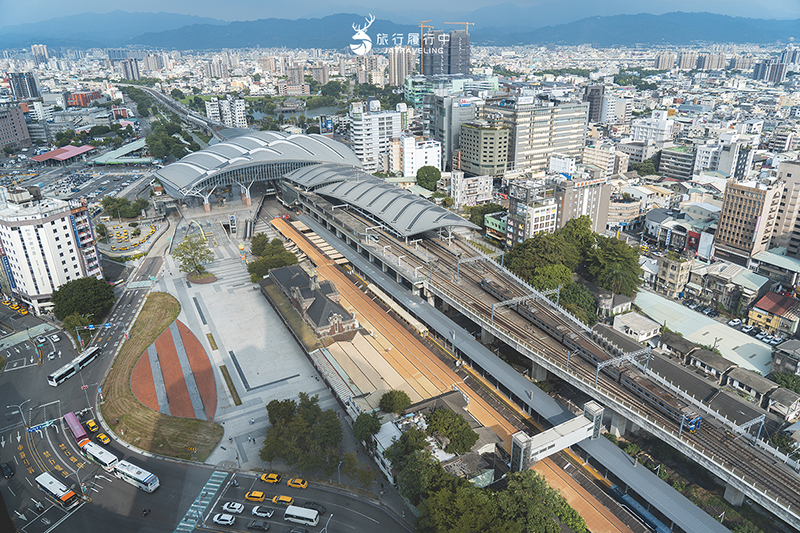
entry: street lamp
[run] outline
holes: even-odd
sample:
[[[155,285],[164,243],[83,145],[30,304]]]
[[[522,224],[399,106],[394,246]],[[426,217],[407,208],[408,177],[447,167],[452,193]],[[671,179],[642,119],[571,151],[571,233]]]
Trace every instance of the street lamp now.
[[[328,525],[333,515],[334,514],[330,514],[325,526],[323,528],[320,532],[321,533],[327,533],[327,531]]]
[[[22,405],[23,405],[31,400],[27,399],[20,404],[15,405],[15,404],[8,405],[6,409],[12,409],[10,408],[16,407],[19,411],[22,418],[23,424],[27,430],[28,426],[25,419],[23,410],[22,409]]]

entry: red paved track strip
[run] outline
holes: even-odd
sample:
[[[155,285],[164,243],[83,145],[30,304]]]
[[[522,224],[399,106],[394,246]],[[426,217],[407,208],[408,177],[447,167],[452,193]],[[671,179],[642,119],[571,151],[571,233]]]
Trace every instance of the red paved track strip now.
[[[177,320],[177,327],[184,345],[199,393],[202,399],[205,412],[209,420],[213,420],[217,404],[217,397],[215,379],[210,360],[201,343],[189,329],[181,322]]]
[[[147,352],[145,352],[136,363],[131,375],[131,388],[134,395],[141,403],[153,410],[158,411],[159,409],[150,362]]]
[[[172,336],[169,327],[154,341],[165,384],[165,387],[171,415],[192,418],[196,417],[193,409]]]

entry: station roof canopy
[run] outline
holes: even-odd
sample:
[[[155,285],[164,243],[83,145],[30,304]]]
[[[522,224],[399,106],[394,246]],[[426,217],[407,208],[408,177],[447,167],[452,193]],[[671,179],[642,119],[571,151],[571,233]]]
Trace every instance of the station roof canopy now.
[[[323,164],[301,168],[287,174],[284,178],[300,187],[354,206],[381,220],[401,236],[409,236],[444,227],[459,226],[478,229],[478,227],[459,216],[438,205],[395,186],[360,169],[334,164]]]
[[[89,145],[85,145],[78,147],[70,145],[65,146],[30,158],[30,159],[39,162],[43,162],[49,160],[64,161],[88,152],[94,149],[94,147]]]
[[[164,167],[157,172],[160,181],[169,189],[176,191],[184,191],[203,186],[204,181],[220,173],[240,168],[260,166],[271,163],[294,162],[309,164],[330,162],[361,167],[360,161],[346,145],[320,135],[291,135],[281,132],[244,130],[242,134],[188,155],[176,162]]]

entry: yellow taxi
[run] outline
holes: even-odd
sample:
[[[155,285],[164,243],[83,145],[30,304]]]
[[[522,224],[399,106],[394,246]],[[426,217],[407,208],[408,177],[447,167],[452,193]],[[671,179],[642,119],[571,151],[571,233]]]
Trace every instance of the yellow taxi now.
[[[28,314],[28,310],[23,308],[21,308],[17,311],[19,315],[24,315]]]
[[[16,310],[20,309],[20,306],[16,303],[14,303],[9,306],[10,309]]]
[[[8,300],[4,300],[3,302],[2,300],[2,305],[7,306],[9,306],[11,303],[12,302]]]
[[[117,250],[117,247],[112,245],[110,248],[112,251]]]
[[[300,478],[292,478],[287,481],[287,486],[295,488],[305,489],[308,485],[308,482]]]
[[[92,419],[86,423],[87,427],[90,431],[90,432],[94,432],[98,431],[99,427],[96,422]]]
[[[268,483],[275,484],[280,482],[282,478],[279,474],[275,473],[271,473],[267,474],[263,474],[259,477],[263,482]]]
[[[106,435],[103,433],[101,433],[96,436],[97,440],[106,445],[110,443],[110,438]]]
[[[276,495],[272,500],[273,504],[279,504],[283,505],[288,506],[293,504],[293,498],[289,496],[281,495]]]
[[[249,501],[258,502],[263,502],[266,496],[263,492],[259,491],[250,491],[245,495],[245,499]]]

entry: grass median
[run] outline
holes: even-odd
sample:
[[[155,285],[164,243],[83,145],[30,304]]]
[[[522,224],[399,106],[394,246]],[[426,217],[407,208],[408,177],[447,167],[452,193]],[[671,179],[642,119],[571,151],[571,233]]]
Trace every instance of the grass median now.
[[[131,373],[140,356],[177,317],[180,312],[180,303],[167,293],[154,292],[149,295],[127,339],[123,345],[102,387],[104,398],[101,409],[105,421],[120,438],[144,450],[162,455],[191,460],[193,454],[188,448],[195,448],[197,460],[204,461],[222,438],[223,428],[218,424],[208,421],[164,415],[145,406],[138,401],[131,390]]]

